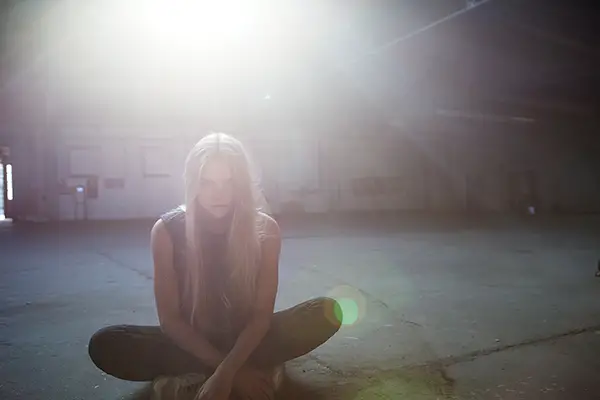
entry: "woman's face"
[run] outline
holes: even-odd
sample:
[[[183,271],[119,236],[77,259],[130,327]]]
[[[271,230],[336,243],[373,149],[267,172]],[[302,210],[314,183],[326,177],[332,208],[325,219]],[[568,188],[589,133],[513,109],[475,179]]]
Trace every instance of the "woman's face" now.
[[[217,218],[221,218],[227,215],[233,206],[234,195],[233,191],[232,172],[230,167],[225,158],[217,156],[208,161],[202,170],[198,200],[199,204],[212,215]]]

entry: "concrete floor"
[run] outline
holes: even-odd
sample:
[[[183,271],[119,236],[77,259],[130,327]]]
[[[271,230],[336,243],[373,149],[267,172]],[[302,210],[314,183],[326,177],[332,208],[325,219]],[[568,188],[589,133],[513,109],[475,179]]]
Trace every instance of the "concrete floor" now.
[[[467,221],[449,218],[376,216],[343,221],[282,222],[285,237],[280,269],[280,290],[277,307],[283,308],[314,296],[329,295],[354,299],[358,307],[357,323],[345,327],[326,345],[289,365],[289,391],[283,399],[547,399],[590,400],[600,398],[600,278],[593,277],[600,254],[600,220],[585,217],[520,221],[501,217]],[[155,324],[151,259],[148,247],[148,223],[86,225],[0,226],[0,399],[130,399],[142,386],[104,376],[89,361],[86,348],[89,335],[102,326],[121,323]]]

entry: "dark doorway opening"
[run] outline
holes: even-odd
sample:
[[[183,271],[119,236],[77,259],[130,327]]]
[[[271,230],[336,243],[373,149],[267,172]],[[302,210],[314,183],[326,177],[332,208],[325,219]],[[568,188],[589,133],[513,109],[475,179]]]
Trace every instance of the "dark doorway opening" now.
[[[0,221],[4,221],[10,219],[11,215],[11,206],[14,199],[13,180],[13,167],[8,158],[8,149],[4,147],[0,147],[0,217]]]
[[[533,211],[533,213],[538,206],[537,184],[535,175],[533,171],[522,171],[509,174],[509,188],[511,209],[519,214],[526,213]]]
[[[4,194],[5,190],[5,178],[4,165],[0,160],[0,193],[2,193],[2,196],[0,196],[0,221],[5,220],[6,216],[5,215],[5,211],[4,206],[5,202],[5,198]]]

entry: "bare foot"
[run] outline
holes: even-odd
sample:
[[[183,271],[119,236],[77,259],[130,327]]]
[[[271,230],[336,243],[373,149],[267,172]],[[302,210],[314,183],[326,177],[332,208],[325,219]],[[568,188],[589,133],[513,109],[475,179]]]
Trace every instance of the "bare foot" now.
[[[205,375],[195,374],[189,374],[185,375],[172,377],[160,377],[154,380],[150,400],[194,400],[198,391],[206,379]]]

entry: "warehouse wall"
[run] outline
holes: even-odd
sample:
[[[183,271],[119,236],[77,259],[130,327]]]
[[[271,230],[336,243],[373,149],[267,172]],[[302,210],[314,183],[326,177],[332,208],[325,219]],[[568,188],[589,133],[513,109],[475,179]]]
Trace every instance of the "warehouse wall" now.
[[[20,219],[32,219],[37,220],[44,217],[47,212],[47,202],[52,201],[46,194],[45,182],[47,161],[54,156],[45,152],[43,140],[43,130],[37,124],[4,124],[1,130],[2,144],[9,147],[10,151],[9,161],[13,168],[13,191],[14,197],[11,203],[11,215]]]
[[[544,192],[545,206],[548,210],[558,212],[600,212],[600,150],[600,130],[598,125],[585,125],[563,124],[554,127],[555,133],[553,140],[554,150],[553,154],[554,158],[546,160],[547,171],[540,171],[540,175]]]
[[[329,141],[324,159],[332,159],[328,173],[329,188],[339,192],[331,208],[342,210],[376,210],[383,209],[461,212],[470,211],[523,212],[528,203],[534,205],[541,211],[600,212],[600,164],[597,134],[597,126],[570,121],[556,122],[517,123],[513,124],[478,121],[453,121],[446,119],[429,119],[426,123],[416,124],[409,128],[380,130],[375,134],[361,133]]]
[[[97,197],[87,199],[87,218],[92,219],[106,219],[153,218],[182,203],[184,190],[182,181],[183,167],[182,160],[185,156],[184,141],[169,134],[128,128],[123,129],[113,128],[109,131],[104,128],[71,127],[60,130],[62,140],[57,144],[58,168],[59,208],[58,213],[60,219],[65,220],[84,217],[82,207],[77,205],[77,198],[69,190],[74,186],[87,183],[88,177],[97,177]]]
[[[319,179],[320,173],[319,141],[314,135],[309,135],[298,129],[283,129],[277,132],[243,136],[239,137],[248,148],[254,164],[258,172],[258,180],[274,213],[292,212],[300,209],[309,212],[325,212],[328,208],[326,200],[320,189],[321,185]]]
[[[539,210],[573,212],[600,212],[600,167],[597,155],[600,151],[594,137],[580,127],[578,140],[573,139],[571,125],[529,126],[512,125],[452,124],[440,122],[439,127],[432,124],[410,130],[393,129],[369,132],[358,130],[311,134],[295,129],[237,135],[246,145],[257,167],[256,176],[274,213],[298,210],[309,212],[368,210],[445,211],[449,212],[480,211],[508,212],[517,204],[521,211],[527,201],[536,201]],[[21,217],[41,219],[75,219],[74,197],[66,188],[85,180],[87,175],[98,176],[98,197],[88,200],[88,219],[154,218],[183,201],[183,165],[187,152],[200,135],[192,129],[155,129],[120,127],[61,126],[47,131],[21,127],[10,143],[14,173],[15,202]],[[533,196],[515,200],[516,193],[528,185],[533,181]],[[595,127],[585,127],[592,133]]]
[[[97,177],[97,198],[87,199],[87,217],[94,220],[140,218],[153,218],[182,203],[184,194],[183,173],[185,158],[189,150],[202,135],[185,129],[102,128],[79,126],[59,128],[60,140],[56,141],[57,167],[56,187],[58,202],[57,217],[63,221],[83,217],[83,211],[72,191],[73,187],[87,182],[88,177]],[[326,211],[320,198],[302,193],[318,187],[318,166],[314,149],[316,142],[296,132],[290,131],[285,134],[278,132],[264,136],[238,135],[246,145],[254,164],[256,182],[264,191],[273,212],[280,212],[291,203],[301,201],[306,211]]]
[[[369,135],[362,136],[349,136],[341,140],[324,140],[321,157],[326,160],[328,171],[325,172],[329,186],[324,195],[335,200],[330,202],[332,208],[339,210],[420,209],[424,207],[423,197],[424,191],[422,155],[412,149],[413,145],[404,138],[377,137]]]
[[[600,212],[600,166],[597,125],[575,121],[540,121],[530,124],[504,124],[477,122],[457,122],[438,120],[438,125],[431,124],[421,131],[415,130],[411,137],[420,144],[420,148],[431,154],[430,159],[442,164],[446,173],[446,186],[453,188],[445,191],[453,199],[445,203],[455,208],[509,211],[513,203],[518,202],[515,196],[527,197],[522,191],[531,179],[531,199],[539,209],[547,211]],[[521,193],[515,193],[514,186],[520,186]],[[435,185],[430,185],[429,189],[435,191]]]

